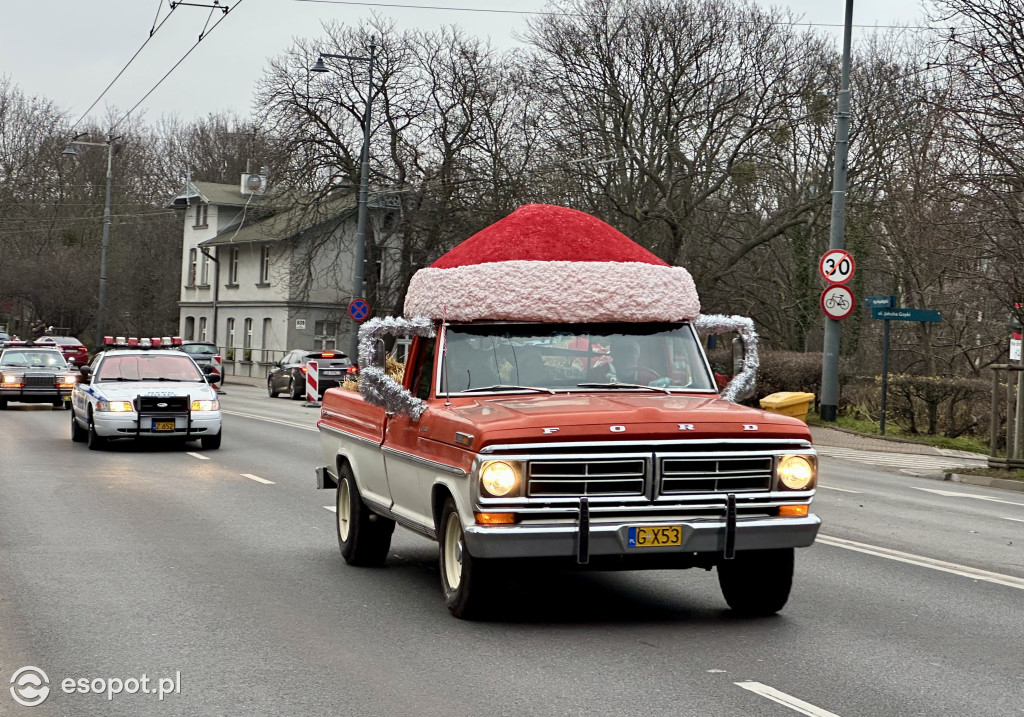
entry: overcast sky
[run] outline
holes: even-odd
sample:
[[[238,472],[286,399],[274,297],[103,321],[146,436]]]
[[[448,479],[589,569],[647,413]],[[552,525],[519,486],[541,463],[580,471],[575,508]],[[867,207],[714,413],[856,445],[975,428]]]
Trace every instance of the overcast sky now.
[[[171,15],[165,0],[6,0],[0,30],[0,76],[7,77],[27,95],[48,98],[67,111],[72,121],[78,120],[145,42],[155,22],[168,19],[90,114],[99,123],[109,105],[123,114],[142,99],[194,44],[206,23],[221,22],[135,111],[151,121],[171,112],[186,120],[212,112],[233,111],[242,116],[249,115],[254,84],[269,58],[284,52],[297,37],[321,37],[321,21],[330,20],[356,25],[374,12],[393,19],[400,28],[434,28],[444,25],[459,25],[469,34],[487,37],[501,49],[514,46],[513,32],[525,29],[525,15],[390,7],[386,4],[536,11],[544,8],[546,0],[519,0],[516,4],[494,0],[386,0],[382,3],[339,4],[298,0],[219,0],[232,9],[228,13],[181,5]],[[854,25],[922,24],[921,0],[855,0]],[[789,7],[809,23],[842,25],[846,0],[757,0],[763,4]],[[213,0],[187,0],[197,5]]]

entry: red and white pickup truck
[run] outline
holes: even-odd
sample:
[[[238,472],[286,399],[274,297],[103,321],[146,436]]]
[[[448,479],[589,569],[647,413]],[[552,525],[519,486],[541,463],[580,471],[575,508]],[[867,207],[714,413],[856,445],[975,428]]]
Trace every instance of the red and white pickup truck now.
[[[795,549],[813,543],[821,521],[810,510],[818,465],[807,426],[800,420],[737,405],[727,399],[756,373],[756,337],[749,319],[698,315],[692,280],[660,261],[637,255],[612,228],[584,214],[584,229],[560,227],[558,245],[584,231],[580,241],[591,242],[596,231],[615,232],[616,253],[626,250],[627,260],[580,261],[549,253],[551,218],[573,210],[530,205],[493,226],[527,236],[514,250],[531,258],[501,252],[509,232],[482,231],[414,277],[405,306],[410,319],[373,319],[361,328],[359,392],[337,388],[325,392],[319,424],[324,463],[318,470],[318,487],[336,489],[338,541],[345,561],[358,565],[384,564],[395,523],[439,543],[441,581],[448,608],[458,617],[476,617],[487,609],[489,589],[511,561],[545,560],[585,569],[716,568],[729,607],[746,614],[773,614],[785,605],[791,588]],[[748,346],[744,370],[720,393],[702,346],[701,334],[739,331]],[[412,338],[408,359],[398,380],[385,372],[379,347],[387,335]],[[593,300],[585,284],[596,270],[602,283],[630,281],[643,305],[638,310],[626,292]],[[496,273],[517,288],[511,295],[480,272]],[[482,284],[498,301],[483,301],[475,293]],[[646,262],[639,278],[620,274]]]

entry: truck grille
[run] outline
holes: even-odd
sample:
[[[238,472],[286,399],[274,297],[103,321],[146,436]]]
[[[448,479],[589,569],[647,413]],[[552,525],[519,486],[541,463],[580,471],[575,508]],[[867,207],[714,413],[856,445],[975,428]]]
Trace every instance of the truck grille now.
[[[765,491],[771,488],[773,462],[772,456],[717,456],[662,457],[660,464],[660,494],[665,495],[724,492]]]
[[[645,495],[646,462],[643,458],[617,460],[613,459],[594,459],[553,461],[537,460],[529,462],[528,475],[528,497],[552,496],[565,497],[577,497],[597,495],[640,496]]]
[[[51,374],[49,375],[26,375],[24,378],[24,383],[25,387],[39,388],[43,387],[54,388],[55,384],[55,376]]]

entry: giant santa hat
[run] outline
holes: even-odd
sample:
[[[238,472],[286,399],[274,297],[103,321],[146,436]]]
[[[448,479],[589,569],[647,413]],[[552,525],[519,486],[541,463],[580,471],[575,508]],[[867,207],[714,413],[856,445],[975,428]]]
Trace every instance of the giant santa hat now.
[[[701,311],[693,278],[684,268],[671,266],[598,218],[569,208],[539,204],[524,206],[466,240],[427,267],[416,272],[410,282],[405,303],[405,316],[464,322],[483,319],[548,322],[675,321],[694,319]]]

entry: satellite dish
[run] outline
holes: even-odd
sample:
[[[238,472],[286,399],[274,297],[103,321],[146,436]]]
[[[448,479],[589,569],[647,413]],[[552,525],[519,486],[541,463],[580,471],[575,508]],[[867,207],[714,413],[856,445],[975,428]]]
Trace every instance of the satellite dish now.
[[[248,193],[257,194],[261,194],[265,193],[267,181],[265,175],[255,174],[249,174],[245,181],[245,188]]]

